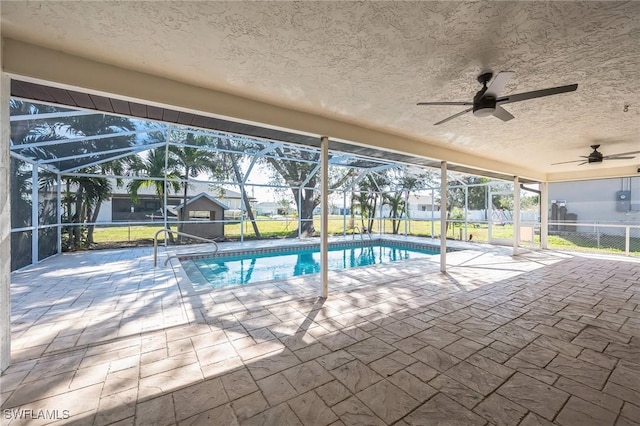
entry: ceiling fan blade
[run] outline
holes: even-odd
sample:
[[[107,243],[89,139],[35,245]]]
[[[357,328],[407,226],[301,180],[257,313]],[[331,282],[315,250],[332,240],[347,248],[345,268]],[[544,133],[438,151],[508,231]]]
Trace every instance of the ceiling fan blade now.
[[[610,157],[604,157],[603,160],[624,160],[637,158],[635,156],[629,157],[624,157],[612,156]]]
[[[420,102],[416,104],[418,105],[441,106],[446,105],[465,106],[469,106],[473,105],[473,103],[467,102]]]
[[[485,92],[485,96],[488,95],[498,98],[503,92],[505,87],[511,79],[515,74],[515,72],[509,71],[503,71],[498,73]]]
[[[627,152],[609,155],[603,157],[603,159],[614,159],[620,157],[625,157],[624,158],[625,159],[629,159],[634,158],[636,157],[626,157],[623,156],[626,156],[636,154],[640,154],[640,151],[634,151],[632,152]]]
[[[575,163],[585,161],[583,160],[575,160],[571,161],[567,161],[563,162],[551,163],[551,165],[567,164],[571,163]]]
[[[513,115],[503,108],[497,104],[495,112],[492,114],[496,117],[502,120],[503,121],[508,121],[516,117],[513,116]]]
[[[577,84],[570,85],[557,87],[528,92],[506,96],[498,99],[497,102],[501,104],[511,103],[542,97],[558,94],[575,91],[579,85]]]
[[[469,108],[467,109],[462,111],[436,123],[433,125],[437,125],[442,124],[453,119],[463,115],[468,112],[469,112],[474,108]]]
[[[590,163],[587,161],[585,161],[577,165],[579,166]]]

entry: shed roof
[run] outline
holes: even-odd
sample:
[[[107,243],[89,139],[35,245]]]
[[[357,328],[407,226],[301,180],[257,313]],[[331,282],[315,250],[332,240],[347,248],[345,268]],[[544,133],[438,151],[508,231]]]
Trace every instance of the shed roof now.
[[[197,195],[196,195],[191,198],[186,202],[186,206],[197,200],[201,198],[205,198],[211,202],[219,206],[223,209],[225,210],[229,210],[229,207],[213,197],[203,192]],[[176,210],[182,210],[182,209],[185,205],[185,203],[183,203],[173,208]]]

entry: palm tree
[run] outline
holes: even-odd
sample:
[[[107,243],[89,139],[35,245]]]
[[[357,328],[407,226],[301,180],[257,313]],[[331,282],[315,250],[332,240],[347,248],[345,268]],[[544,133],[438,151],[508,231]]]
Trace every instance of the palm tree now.
[[[208,173],[214,176],[219,170],[219,166],[220,162],[215,161],[214,153],[210,151],[188,146],[177,146],[173,145],[169,148],[176,165],[182,170],[183,206],[186,206],[188,199],[188,178],[194,178],[203,173]],[[210,139],[203,136],[196,137],[191,133],[186,133],[185,143],[189,145],[201,145],[208,146]],[[180,221],[185,221],[189,220],[189,216],[183,214]],[[184,224],[180,223],[178,227],[179,231],[183,229]],[[185,207],[181,212],[186,212]]]
[[[135,123],[128,118],[98,114],[44,119],[37,119],[39,113],[60,111],[60,108],[15,100],[11,100],[10,107],[13,115],[33,114],[34,120],[22,120],[11,123],[11,141],[17,145],[48,140],[62,140],[92,135],[109,135],[114,133],[135,130]],[[37,160],[61,160],[54,165],[63,171],[100,160],[100,151],[131,147],[136,141],[135,135],[129,135],[86,140],[67,144],[63,143],[48,146],[46,150],[36,147],[20,152]],[[67,188],[64,198],[67,214],[66,221],[78,224],[88,221],[93,223],[97,218],[101,203],[110,196],[111,188],[102,177],[80,178],[63,176],[62,181]],[[103,174],[122,171],[121,159],[103,165],[77,170],[81,173],[94,173]],[[82,244],[82,228],[76,224],[70,237],[71,246],[77,247]],[[86,243],[92,243],[93,225],[90,225]],[[88,153],[83,159],[64,160],[65,157],[72,157]],[[53,176],[46,177],[43,173],[41,183],[48,179],[52,182]],[[71,217],[72,204],[75,204],[75,215]]]
[[[360,182],[358,192],[352,194],[352,209],[356,208],[360,210],[361,217],[362,231],[365,232],[371,233],[374,223],[377,206],[379,199],[379,195],[376,191],[377,187],[375,182],[371,175],[367,175],[367,177]]]
[[[165,192],[165,180],[150,179],[153,178],[164,178],[166,173],[167,188],[169,191],[178,192],[181,186],[179,182],[180,175],[177,171],[177,162],[170,154],[167,159],[164,146],[148,151],[146,158],[138,157],[130,166],[135,176],[141,176],[146,178],[132,180],[128,185],[127,188],[133,202],[137,203],[139,199],[138,192],[141,188],[153,188],[163,209],[163,218],[168,212],[167,206],[164,204]],[[174,242],[173,236],[169,233],[170,242]],[[166,159],[166,167],[165,166],[165,157]],[[168,230],[170,228],[167,223]]]
[[[394,192],[382,192],[383,205],[389,206],[390,210],[389,216],[392,220],[392,234],[398,234],[399,230],[400,222],[400,218],[404,213],[406,209],[406,205],[404,197],[404,191],[398,191]]]
[[[89,184],[85,189],[86,211],[87,219],[90,224],[87,228],[87,244],[89,245],[94,243],[93,237],[95,226],[95,222],[97,221],[101,205],[105,201],[110,197],[113,190],[111,183],[105,178],[91,178]]]

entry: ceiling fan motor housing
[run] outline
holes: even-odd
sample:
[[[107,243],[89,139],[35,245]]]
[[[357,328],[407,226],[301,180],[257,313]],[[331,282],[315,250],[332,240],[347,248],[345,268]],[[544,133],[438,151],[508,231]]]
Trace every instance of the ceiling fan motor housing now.
[[[597,152],[592,152],[588,157],[588,163],[599,163],[603,161],[603,157],[601,153]]]
[[[479,92],[474,99],[473,110],[473,115],[477,117],[485,117],[493,115],[496,110],[496,98],[492,96],[482,96]]]

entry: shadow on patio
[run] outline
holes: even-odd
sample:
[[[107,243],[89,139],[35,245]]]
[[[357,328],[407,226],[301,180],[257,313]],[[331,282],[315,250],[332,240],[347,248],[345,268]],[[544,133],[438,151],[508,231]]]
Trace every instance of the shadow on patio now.
[[[411,261],[331,273],[331,295],[327,301],[315,297],[320,282],[314,275],[274,283],[181,295],[170,269],[152,270],[148,253],[138,251],[107,263],[95,257],[79,270],[75,258],[57,258],[39,265],[37,273],[28,271],[16,280],[17,289],[50,289],[40,294],[22,293],[15,314],[17,341],[26,343],[14,353],[25,360],[16,362],[2,377],[2,409],[50,410],[61,417],[67,409],[70,416],[58,424],[330,424],[340,419],[344,424],[441,423],[456,421],[468,424],[504,421],[564,420],[584,411],[603,421],[618,418],[632,425],[640,376],[638,331],[640,324],[640,263],[561,256],[547,252],[526,254],[519,258],[493,253],[468,252],[454,260],[447,275],[440,274],[435,263]],[[71,265],[55,278],[47,276],[47,268],[55,272],[61,260]],[[47,311],[43,305],[50,294],[59,296]],[[29,422],[12,420],[11,425]]]

